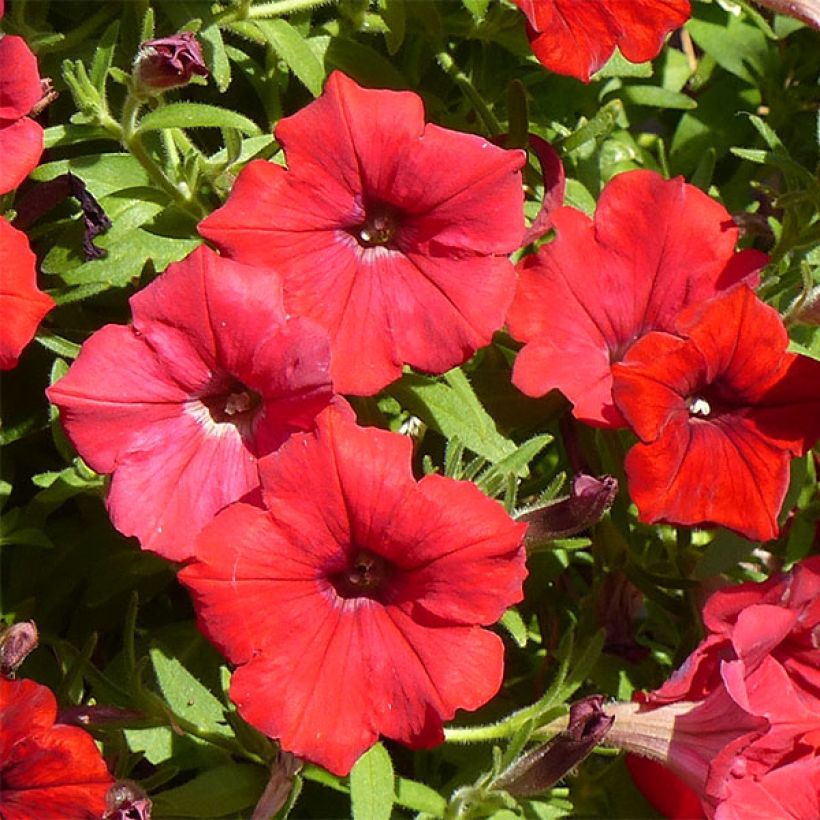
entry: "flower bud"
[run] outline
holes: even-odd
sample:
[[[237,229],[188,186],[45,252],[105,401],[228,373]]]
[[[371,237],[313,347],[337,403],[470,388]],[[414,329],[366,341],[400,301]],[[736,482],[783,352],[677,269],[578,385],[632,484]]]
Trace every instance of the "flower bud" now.
[[[199,42],[191,32],[184,31],[169,37],[146,41],[141,44],[134,63],[132,76],[136,93],[150,96],[160,94],[169,89],[185,86],[191,81],[193,75],[207,76],[209,72],[205,64]]]
[[[0,636],[0,675],[7,677],[13,677],[15,672],[25,659],[38,645],[38,632],[34,621],[28,621],[15,624],[4,630]]]
[[[138,784],[131,780],[120,780],[113,784],[109,789],[106,795],[106,810],[102,820],[150,820],[152,811],[152,802],[148,797],[146,793]]]
[[[615,719],[604,713],[602,706],[604,698],[600,695],[593,695],[576,702],[570,707],[569,722],[566,729],[541,746],[523,755],[506,770],[494,785],[518,797],[533,796],[551,787],[591,753],[594,748],[609,732]]]
[[[578,534],[598,522],[611,505],[618,490],[618,482],[613,476],[596,477],[579,472],[573,480],[572,490],[569,496],[553,500],[543,507],[518,516],[517,520],[529,524],[524,542],[530,547]]]

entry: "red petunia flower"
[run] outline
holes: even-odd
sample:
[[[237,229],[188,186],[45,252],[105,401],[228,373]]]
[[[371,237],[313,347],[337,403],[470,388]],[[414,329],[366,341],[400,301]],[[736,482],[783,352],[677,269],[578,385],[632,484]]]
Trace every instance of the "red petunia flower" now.
[[[289,170],[263,160],[250,163],[239,175],[227,204],[202,222],[199,231],[229,256],[248,263],[270,265],[283,275],[286,308],[296,314],[311,317],[328,329],[332,339],[334,383],[341,392],[370,395],[400,376],[403,363],[437,374],[465,361],[502,326],[516,276],[507,255],[519,246],[524,230],[521,168],[525,160],[523,151],[504,151],[480,137],[425,124],[421,100],[415,93],[364,89],[339,72],[332,73],[320,98],[278,124],[275,135],[284,147]]]
[[[36,281],[36,258],[29,245],[26,235],[12,227],[4,218],[0,217],[0,295],[0,369],[7,370],[14,368],[24,347],[30,342],[43,318],[55,305],[52,298],[38,289]]]
[[[36,58],[23,39],[17,36],[0,36],[0,158],[0,194],[6,193],[17,187],[38,163],[43,149],[43,128],[27,116],[43,96]]]
[[[669,769],[652,759],[634,754],[626,754],[625,759],[626,767],[633,782],[649,803],[660,813],[669,820],[698,820],[705,817],[699,795]]]
[[[528,35],[534,55],[544,66],[557,73],[575,77],[585,82],[606,63],[617,45],[626,59],[634,63],[646,62],[657,56],[667,34],[683,25],[691,14],[689,0],[512,0],[526,14]]]
[[[797,564],[792,571],[759,584],[747,583],[718,591],[709,598],[703,612],[707,636],[668,682],[656,691],[641,697],[642,703],[612,704],[604,709],[616,718],[606,742],[661,762],[699,795],[705,815],[722,820],[777,817],[813,820],[820,815],[820,655],[816,642],[820,625],[820,555]]]
[[[100,818],[105,810],[105,795],[113,780],[92,737],[80,728],[55,724],[57,705],[53,694],[48,688],[29,680],[8,680],[0,677],[0,816],[5,820],[28,820],[45,817],[78,818]]]
[[[513,522],[498,503],[484,496],[474,485],[430,474],[416,484],[410,469],[412,443],[408,438],[372,428],[361,428],[331,407],[318,417],[316,433],[294,435],[280,450],[259,461],[265,509],[238,502],[220,513],[198,538],[195,559],[178,576],[193,594],[199,626],[236,666],[230,692],[243,717],[289,751],[343,775],[381,734],[420,749],[443,741],[442,722],[452,718],[457,708],[476,709],[497,693],[503,676],[503,644],[498,636],[479,627],[495,623],[508,607],[521,599],[525,557],[521,544],[525,526]]]
[[[99,473],[114,473],[107,502],[112,521],[122,533],[139,537],[142,546],[174,561],[190,557],[196,532],[220,509],[258,486],[256,459],[276,449],[292,431],[309,429],[317,412],[333,399],[329,370],[329,347],[326,332],[307,319],[287,319],[281,301],[281,279],[272,271],[239,265],[202,246],[131,298],[133,326],[105,326],[88,340],[68,374],[48,390],[49,399],[59,407],[66,432],[82,457]]]
[[[670,330],[680,311],[744,280],[756,283],[757,272],[766,262],[765,254],[752,250],[735,253],[738,232],[725,208],[680,178],[667,181],[656,173],[642,170],[623,173],[609,182],[600,197],[594,220],[568,206],[551,212],[558,237],[519,262],[519,285],[507,319],[511,334],[526,344],[514,362],[513,383],[528,396],[540,396],[557,387],[574,405],[573,414],[583,422],[602,427],[623,426],[624,420],[612,402],[611,363],[619,361],[632,343],[651,330]]]
[[[629,451],[625,464],[630,493],[644,521],[696,525],[723,525],[751,539],[767,540],[778,536],[777,516],[788,487],[790,458],[804,454],[820,435],[820,361],[786,352],[788,337],[778,313],[759,300],[750,289],[742,287],[681,313],[674,327],[678,335],[651,333],[634,344],[620,364],[613,365],[615,402],[641,442]]]

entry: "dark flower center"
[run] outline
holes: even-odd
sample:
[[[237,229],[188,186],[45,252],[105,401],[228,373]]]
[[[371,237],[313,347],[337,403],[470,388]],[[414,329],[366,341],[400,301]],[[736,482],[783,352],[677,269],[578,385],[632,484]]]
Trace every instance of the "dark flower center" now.
[[[234,381],[224,390],[217,393],[202,397],[202,402],[207,408],[214,422],[219,423],[232,423],[240,427],[252,419],[261,402],[261,396],[238,381]]]
[[[705,419],[712,419],[738,408],[740,406],[737,400],[717,383],[706,385],[687,398],[687,405],[690,417]]]
[[[347,569],[330,576],[330,580],[340,597],[347,599],[361,597],[378,598],[381,590],[391,571],[391,564],[383,558],[365,549],[360,549],[353,557]]]
[[[389,246],[392,241],[399,226],[399,215],[395,208],[382,203],[375,203],[366,207],[366,217],[363,223],[354,227],[351,231],[354,237],[362,247]]]

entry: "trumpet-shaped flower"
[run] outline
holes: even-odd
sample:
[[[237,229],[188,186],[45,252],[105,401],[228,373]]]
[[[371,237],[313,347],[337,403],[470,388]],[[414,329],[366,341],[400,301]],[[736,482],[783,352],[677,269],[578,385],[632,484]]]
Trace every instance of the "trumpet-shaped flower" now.
[[[55,306],[53,299],[38,289],[36,282],[36,258],[29,245],[26,235],[12,227],[4,218],[0,217],[0,268],[2,275],[0,282],[0,369],[5,370],[14,368],[24,347],[31,341],[42,319]]]
[[[667,34],[685,23],[691,12],[689,0],[513,0],[526,15],[528,22],[528,34],[533,53],[544,66],[557,73],[573,76],[585,82],[605,64],[617,45],[626,59],[634,63],[646,62],[657,56]]]
[[[258,487],[257,459],[277,448],[293,431],[309,429],[315,416],[333,397],[329,374],[329,350],[326,332],[309,320],[286,317],[281,301],[281,281],[273,271],[240,265],[201,247],[131,298],[132,326],[107,325],[88,340],[68,374],[48,390],[49,399],[59,407],[66,432],[82,457],[98,472],[113,474],[107,504],[113,523],[124,535],[137,535],[142,546],[174,561],[190,557],[194,537],[218,510]]]
[[[44,817],[83,818],[89,820],[101,817],[105,809],[105,795],[113,780],[92,737],[80,728],[56,724],[57,708],[55,697],[48,688],[29,680],[10,680],[0,677],[0,811],[0,816],[6,820],[27,820]]]
[[[615,365],[613,394],[619,409],[640,440],[627,455],[625,466],[631,495],[646,522],[664,521],[688,525],[724,525],[751,539],[768,540],[778,535],[777,517],[788,487],[790,459],[806,452],[820,435],[820,361],[787,352],[788,336],[777,312],[760,301],[749,288],[743,287],[682,312],[675,323],[676,334],[653,332],[632,345],[622,362]]]
[[[331,333],[334,383],[342,393],[371,395],[400,376],[403,363],[437,374],[465,361],[501,327],[514,289],[515,272],[507,256],[519,246],[524,232],[521,168],[525,160],[523,151],[504,151],[480,137],[425,124],[421,100],[415,93],[364,89],[339,72],[332,73],[320,98],[278,124],[275,135],[284,147],[289,169],[264,161],[251,162],[240,174],[226,204],[201,223],[199,232],[233,259],[274,267],[283,277],[286,309],[317,320]]]
[[[0,36],[0,157],[0,194],[6,193],[17,187],[38,163],[43,149],[43,128],[28,116],[43,94],[36,58],[22,38],[12,35]]]
[[[600,197],[594,221],[571,207],[560,207],[551,213],[558,237],[518,263],[520,276],[516,295],[507,319],[512,336],[526,343],[514,363],[513,383],[528,396],[540,396],[557,387],[574,404],[573,413],[580,420],[601,427],[623,426],[624,419],[612,403],[612,363],[620,360],[632,343],[651,330],[671,330],[680,311],[744,280],[753,281],[767,257],[754,250],[735,253],[738,232],[725,208],[680,178],[667,181],[653,171],[629,171],[610,180]]]
[[[198,537],[195,558],[178,576],[193,594],[199,626],[236,666],[229,693],[247,722],[280,741],[282,748],[343,775],[380,734],[421,749],[443,741],[442,722],[452,718],[457,708],[476,709],[498,692],[503,674],[503,644],[498,636],[480,627],[494,623],[509,606],[521,599],[525,571],[522,541],[525,525],[514,523],[498,503],[486,497],[472,484],[430,474],[417,483],[410,470],[412,443],[407,437],[371,428],[360,428],[332,407],[318,416],[316,433],[294,435],[281,449],[259,461],[264,509],[240,502],[222,511]]]

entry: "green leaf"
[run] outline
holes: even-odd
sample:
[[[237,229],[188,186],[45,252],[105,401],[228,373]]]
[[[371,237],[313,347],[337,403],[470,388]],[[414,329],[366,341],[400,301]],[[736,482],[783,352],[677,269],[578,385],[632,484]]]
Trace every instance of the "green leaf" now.
[[[551,435],[545,434],[532,438],[520,446],[511,454],[500,460],[483,474],[477,482],[478,486],[483,490],[492,494],[490,487],[498,482],[506,480],[506,476],[513,475],[526,476],[528,472],[527,468],[530,462],[553,440]]]
[[[70,171],[84,182],[92,194],[99,200],[103,197],[116,191],[128,188],[149,187],[151,182],[145,169],[130,154],[120,153],[108,153],[80,157],[43,164],[32,172],[31,178],[36,181],[48,181]]]
[[[210,732],[227,736],[233,735],[224,721],[224,709],[219,700],[174,657],[168,656],[160,647],[152,647],[149,653],[160,689],[166,701],[175,714]]]
[[[593,75],[592,80],[613,77],[630,77],[647,78],[652,76],[653,72],[652,62],[634,63],[626,60],[621,53],[619,49],[616,48],[611,57],[601,69]]]
[[[197,128],[202,127],[235,128],[248,135],[259,135],[262,131],[253,121],[241,114],[225,108],[202,103],[186,102],[178,102],[165,105],[143,116],[137,129],[140,133],[171,128]]]
[[[516,445],[498,432],[494,421],[481,404],[463,372],[458,367],[440,379],[409,373],[388,388],[388,392],[406,408],[433,429],[448,438],[456,438],[473,452],[495,463],[516,451]]]
[[[517,609],[511,608],[506,611],[500,619],[499,623],[510,635],[518,646],[522,648],[526,646],[528,639],[528,632],[527,627]]]
[[[108,28],[95,46],[90,79],[100,95],[102,100],[106,101],[106,84],[118,38],[119,30],[119,20],[115,20]]]
[[[389,820],[395,800],[393,767],[389,754],[381,743],[375,743],[357,762],[350,773],[350,786],[353,820]]]
[[[406,15],[405,0],[380,0],[381,15],[386,27],[384,34],[387,51],[392,57],[396,54],[404,41],[406,29]]]
[[[443,817],[447,806],[446,800],[435,790],[424,784],[406,778],[398,777],[396,781],[396,803],[414,811],[438,817]]]
[[[406,89],[410,85],[393,63],[371,47],[354,41],[337,37],[331,39],[326,48],[325,63],[327,67],[341,70],[363,85],[381,88]],[[311,38],[312,47],[321,49],[323,37]]]
[[[154,817],[194,818],[212,818],[238,814],[249,816],[251,812],[242,812],[257,803],[267,783],[268,775],[262,767],[244,764],[229,764],[209,769],[183,785],[152,796]]]
[[[489,5],[489,0],[462,0],[464,6],[473,16],[477,21],[481,21],[485,18]]]
[[[280,57],[297,77],[316,98],[321,93],[325,78],[324,68],[305,40],[294,27],[282,19],[256,21],[256,25]]]
[[[643,106],[684,110],[690,110],[697,108],[697,102],[688,95],[678,92],[659,87],[647,85],[637,85],[624,87],[619,93],[624,102]]]
[[[202,43],[206,60],[212,76],[220,92],[224,93],[229,87],[231,80],[231,68],[222,35],[217,25],[211,24],[199,31],[199,38]]]

